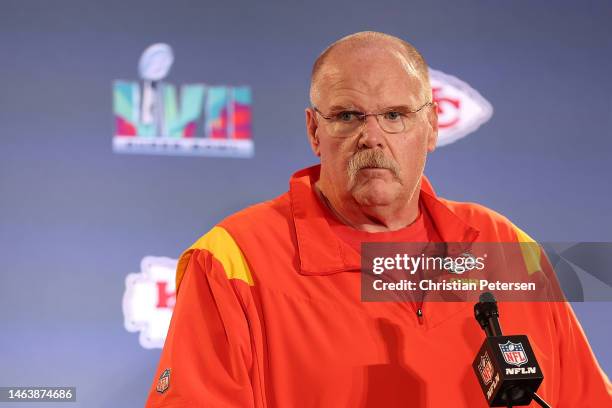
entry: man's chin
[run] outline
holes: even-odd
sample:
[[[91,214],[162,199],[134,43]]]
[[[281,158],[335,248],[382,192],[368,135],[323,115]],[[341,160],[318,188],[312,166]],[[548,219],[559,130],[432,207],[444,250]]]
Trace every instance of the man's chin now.
[[[354,198],[360,205],[371,206],[379,206],[391,204],[397,197],[399,192],[400,186],[398,182],[394,180],[392,181],[385,180],[384,178],[370,178],[363,180],[359,180],[351,191]]]

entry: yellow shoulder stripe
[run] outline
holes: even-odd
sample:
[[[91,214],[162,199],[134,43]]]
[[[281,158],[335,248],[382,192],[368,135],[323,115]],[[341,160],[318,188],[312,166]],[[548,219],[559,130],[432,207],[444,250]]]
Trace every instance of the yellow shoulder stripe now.
[[[222,227],[216,226],[200,238],[188,249],[182,254],[178,262],[176,278],[176,288],[178,289],[181,281],[186,270],[192,251],[202,249],[208,251],[223,267],[228,279],[240,279],[252,287],[254,284],[250,269],[242,252],[230,234]]]
[[[520,244],[521,250],[528,274],[530,275],[536,272],[541,270],[541,266],[540,262],[541,256],[541,251],[540,247],[533,238],[532,238],[526,233],[515,225],[513,225],[517,235],[517,239]]]

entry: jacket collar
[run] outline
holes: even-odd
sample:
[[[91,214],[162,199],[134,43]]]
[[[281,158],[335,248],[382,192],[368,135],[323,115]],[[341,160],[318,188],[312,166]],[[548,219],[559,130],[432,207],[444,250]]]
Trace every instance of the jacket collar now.
[[[306,275],[327,275],[347,271],[360,271],[360,256],[355,250],[336,236],[330,227],[325,212],[314,190],[314,183],[318,180],[320,171],[320,164],[296,172],[290,180],[290,187],[289,191],[292,215],[295,227],[300,261],[300,273]],[[421,183],[420,198],[424,209],[428,212],[439,235],[444,242],[473,242],[480,232],[467,224],[460,218],[442,201],[437,197],[427,178],[423,174]]]

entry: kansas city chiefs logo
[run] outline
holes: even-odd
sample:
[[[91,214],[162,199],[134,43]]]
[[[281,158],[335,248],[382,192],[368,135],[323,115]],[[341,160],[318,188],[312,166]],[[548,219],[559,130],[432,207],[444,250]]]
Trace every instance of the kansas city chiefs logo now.
[[[175,301],[175,275],[177,260],[172,258],[147,256],[141,260],[141,272],[129,274],[126,279],[126,288],[123,299],[124,326],[130,332],[140,332],[139,339],[141,346],[145,348],[162,348],[168,330]]]
[[[475,90],[463,81],[455,77],[430,68],[429,72],[434,101],[438,104],[438,119],[439,123],[438,146],[442,146],[453,142],[475,131],[483,124],[489,120],[493,113],[493,109],[490,103]]]

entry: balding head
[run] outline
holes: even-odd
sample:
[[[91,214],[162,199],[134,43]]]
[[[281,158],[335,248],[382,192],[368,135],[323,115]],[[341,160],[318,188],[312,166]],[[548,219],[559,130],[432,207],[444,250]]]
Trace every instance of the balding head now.
[[[371,53],[385,51],[396,56],[406,70],[407,78],[417,80],[421,85],[421,94],[419,100],[429,101],[433,98],[429,81],[427,64],[422,56],[412,45],[401,39],[390,35],[378,32],[367,31],[353,34],[345,37],[335,42],[322,52],[313,65],[311,77],[310,96],[311,104],[316,105],[320,90],[320,79],[340,64],[348,57],[362,55],[367,56]]]
[[[321,161],[320,174],[317,186],[331,207],[345,224],[372,232],[402,228],[414,221],[418,213],[419,186],[428,153],[435,149],[437,134],[437,108],[432,98],[425,61],[416,49],[398,38],[381,33],[363,32],[346,37],[336,42],[323,52],[313,66],[311,90],[311,106],[305,109],[306,128],[311,148]]]

